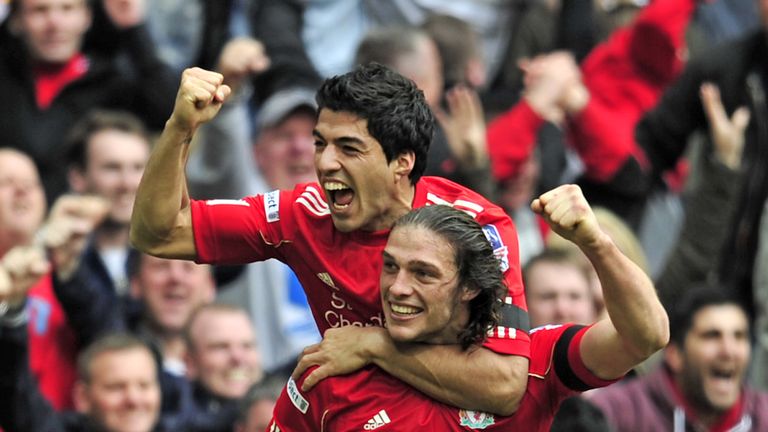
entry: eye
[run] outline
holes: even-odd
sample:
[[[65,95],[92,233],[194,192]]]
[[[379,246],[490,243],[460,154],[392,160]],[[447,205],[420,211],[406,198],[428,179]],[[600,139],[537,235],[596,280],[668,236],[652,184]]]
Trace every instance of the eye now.
[[[383,264],[383,271],[390,274],[395,273],[398,271],[397,265],[394,262],[390,261],[384,261]]]
[[[315,148],[318,149],[325,147],[325,142],[319,140],[315,140],[314,143]]]
[[[342,147],[343,152],[347,153],[348,154],[354,154],[359,153],[359,150],[357,148],[350,146],[346,146],[346,145]]]

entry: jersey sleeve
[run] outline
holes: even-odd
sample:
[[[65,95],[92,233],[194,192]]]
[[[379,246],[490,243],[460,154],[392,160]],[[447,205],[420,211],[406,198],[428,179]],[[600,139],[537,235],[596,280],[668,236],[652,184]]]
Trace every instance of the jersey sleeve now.
[[[192,200],[191,205],[192,224],[197,255],[196,261],[200,263],[221,264],[240,264],[280,257],[279,248],[283,243],[291,241],[291,232],[293,192],[287,191],[274,191],[266,194],[249,197],[238,200],[210,200],[204,201]]]
[[[572,325],[564,328],[557,340],[554,347],[552,362],[556,373],[561,383],[571,390],[577,392],[582,392],[591,389],[607,386],[621,379],[607,380],[601,379],[588,370],[584,364],[580,352],[580,343],[585,333],[591,326]]]
[[[493,351],[503,354],[518,355],[526,357],[530,357],[530,340],[528,334],[530,327],[521,274],[517,233],[511,218],[498,207],[492,207],[477,215],[477,221],[481,224],[483,231],[491,245],[500,264],[508,291],[501,309],[501,321],[499,326],[489,332],[484,346]]]
[[[276,403],[268,431],[293,432],[302,432],[323,431],[324,412],[328,409],[323,402],[331,400],[324,396],[326,384],[324,380],[320,381],[310,392],[302,392],[300,388],[304,380],[316,367],[308,369],[297,382],[290,378],[280,395]]]

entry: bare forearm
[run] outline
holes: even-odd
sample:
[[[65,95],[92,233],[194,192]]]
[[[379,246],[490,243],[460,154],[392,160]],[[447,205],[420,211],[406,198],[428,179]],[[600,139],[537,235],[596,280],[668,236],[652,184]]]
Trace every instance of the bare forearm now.
[[[596,270],[601,283],[606,307],[612,324],[622,343],[629,353],[641,361],[666,345],[669,335],[669,325],[667,315],[659,300],[654,287],[647,275],[627,257],[620,252],[612,240],[605,235],[594,246],[582,248]]]
[[[497,354],[484,348],[474,348],[464,351],[457,345],[395,344],[390,342],[381,346],[380,351],[373,356],[373,362],[384,370],[433,398],[447,404],[466,409],[488,412],[500,415],[510,415],[516,410],[525,391],[527,380],[528,360],[522,357]]]
[[[194,131],[175,124],[172,117],[168,122],[152,153],[137,192],[131,223],[131,242],[139,249],[147,253],[163,255],[167,253],[163,248],[174,236],[180,224],[180,219],[184,217],[182,210],[189,208],[189,199],[184,171],[190,144]],[[194,258],[194,251],[179,250],[174,253],[179,258]]]

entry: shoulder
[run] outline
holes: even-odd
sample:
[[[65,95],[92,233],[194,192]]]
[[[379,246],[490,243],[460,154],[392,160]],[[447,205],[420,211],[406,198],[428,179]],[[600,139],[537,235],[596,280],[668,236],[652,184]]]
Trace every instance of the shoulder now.
[[[463,186],[443,178],[427,176],[428,177],[422,177],[417,185],[417,189],[423,189],[423,203],[416,203],[417,206],[441,204],[450,206],[466,212],[475,217],[489,210],[500,208],[481,195]]]
[[[315,183],[304,183],[296,186],[290,193],[288,197],[296,211],[312,218],[330,218],[330,210],[323,191],[319,184]],[[278,191],[276,191],[265,194],[265,201],[269,194],[274,194]]]

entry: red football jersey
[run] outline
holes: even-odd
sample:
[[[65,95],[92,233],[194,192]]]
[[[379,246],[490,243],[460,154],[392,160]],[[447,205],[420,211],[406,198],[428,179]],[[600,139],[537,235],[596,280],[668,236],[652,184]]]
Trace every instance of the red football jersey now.
[[[321,381],[309,392],[304,393],[299,390],[301,383],[312,369],[308,370],[297,383],[290,380],[279,398],[275,407],[273,420],[267,430],[271,432],[307,432],[312,431],[355,432],[368,430],[405,432],[409,431],[430,432],[486,430],[484,431],[507,431],[512,430],[549,432],[554,416],[563,400],[581,391],[607,385],[613,382],[597,378],[586,369],[579,354],[579,343],[587,328],[575,325],[550,325],[531,331],[531,358],[526,392],[516,413],[512,416],[502,417],[486,413],[459,409],[437,402],[373,365],[351,375],[331,377]]]
[[[384,326],[379,285],[383,251],[389,231],[344,233],[335,229],[322,188],[316,183],[300,184],[292,191],[275,191],[238,200],[191,201],[191,211],[198,262],[221,264],[244,263],[275,258],[289,265],[295,272],[305,291],[316,322],[320,331],[346,325],[369,326]],[[504,211],[478,194],[445,179],[434,177],[424,177],[416,184],[413,208],[437,204],[450,205],[471,214],[480,223],[500,262],[509,291],[505,316],[507,326],[499,327],[490,332],[485,346],[497,352],[528,357],[530,344],[525,324],[508,324],[528,322],[518,255],[517,234],[512,221]]]

